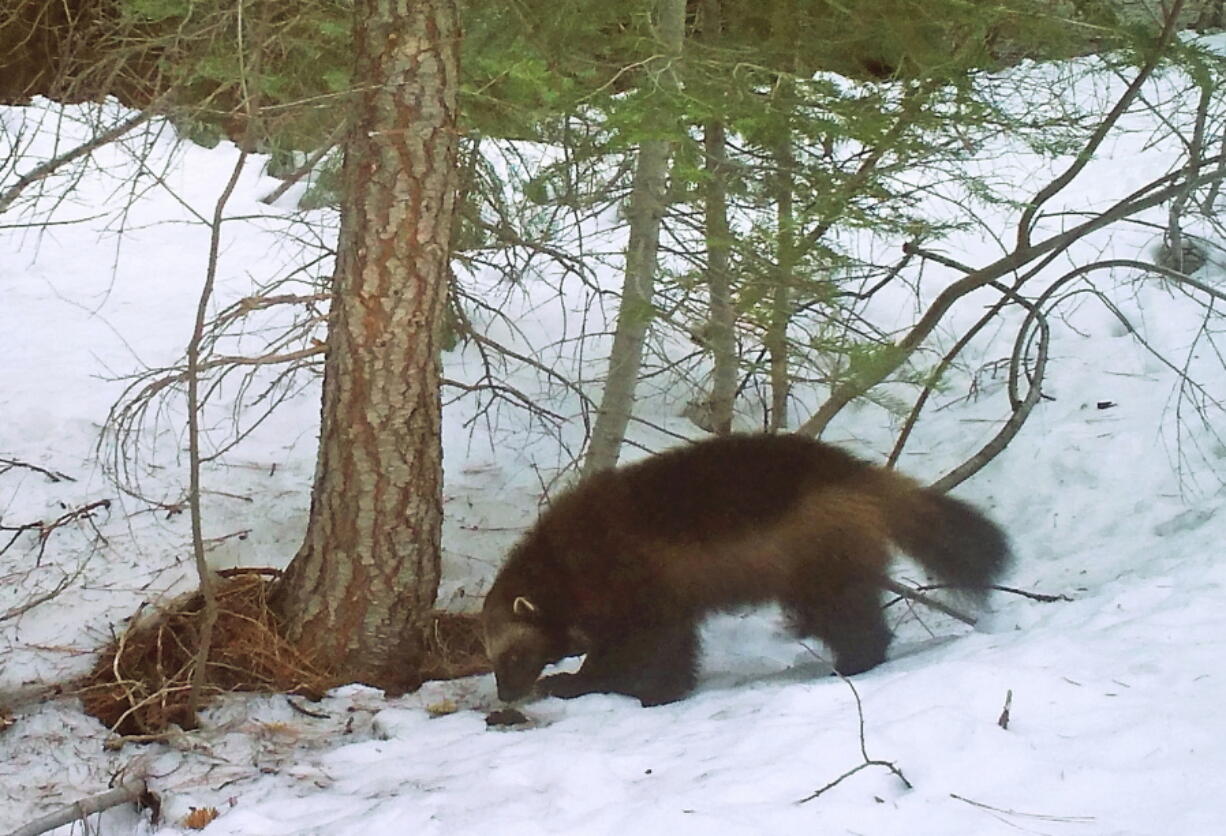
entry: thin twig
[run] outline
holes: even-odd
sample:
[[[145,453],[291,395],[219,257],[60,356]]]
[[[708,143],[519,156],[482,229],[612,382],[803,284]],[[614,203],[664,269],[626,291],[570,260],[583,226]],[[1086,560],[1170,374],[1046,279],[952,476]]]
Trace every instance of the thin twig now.
[[[1090,823],[1096,820],[1094,816],[1059,816],[1047,814],[1031,813],[996,807],[964,797],[954,793],[950,793],[950,797],[979,808],[1005,815],[1037,819],[1052,822],[1075,823]]]

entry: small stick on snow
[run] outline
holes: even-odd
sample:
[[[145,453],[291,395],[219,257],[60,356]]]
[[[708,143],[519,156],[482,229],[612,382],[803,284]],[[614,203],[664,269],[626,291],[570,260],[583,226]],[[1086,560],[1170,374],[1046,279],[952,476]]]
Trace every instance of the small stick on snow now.
[[[998,719],[998,725],[1003,729],[1007,730],[1010,719],[1011,706],[1012,700],[1012,690],[1008,688],[1006,695],[1004,706],[1001,714]]]
[[[997,585],[992,585],[990,588],[994,590],[1017,595],[1036,601],[1048,603],[1063,601],[1064,602],[1072,602],[1074,599],[1064,594],[1058,594],[1056,595],[1032,592],[1012,587]]]

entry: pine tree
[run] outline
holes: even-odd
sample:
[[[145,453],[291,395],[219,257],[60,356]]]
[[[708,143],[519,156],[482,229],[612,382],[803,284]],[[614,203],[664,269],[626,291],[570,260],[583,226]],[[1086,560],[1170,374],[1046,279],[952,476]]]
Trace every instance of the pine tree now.
[[[435,598],[440,571],[441,489],[440,325],[444,306],[455,191],[459,29],[456,0],[421,0],[407,5],[389,0],[359,0],[354,7],[356,103],[345,151],[342,227],[330,312],[319,454],[307,536],[280,585],[275,599],[290,637],[335,665],[340,676],[386,687],[409,688],[418,684],[421,625]]]

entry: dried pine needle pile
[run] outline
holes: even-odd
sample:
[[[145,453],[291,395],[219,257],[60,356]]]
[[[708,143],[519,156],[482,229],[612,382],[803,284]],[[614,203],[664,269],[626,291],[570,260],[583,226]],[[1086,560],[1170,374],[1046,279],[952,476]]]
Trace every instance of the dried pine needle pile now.
[[[203,595],[197,591],[137,614],[123,633],[106,647],[80,690],[85,710],[121,735],[146,735],[161,732],[171,723],[184,723],[204,610]],[[294,647],[280,634],[279,621],[267,603],[272,582],[256,573],[245,573],[222,579],[217,583],[218,617],[214,629],[202,704],[218,694],[235,691],[300,694],[317,699],[329,688],[342,683],[325,665]],[[430,617],[423,639],[425,654],[422,679],[448,679],[490,671],[481,640],[477,615],[437,611]]]

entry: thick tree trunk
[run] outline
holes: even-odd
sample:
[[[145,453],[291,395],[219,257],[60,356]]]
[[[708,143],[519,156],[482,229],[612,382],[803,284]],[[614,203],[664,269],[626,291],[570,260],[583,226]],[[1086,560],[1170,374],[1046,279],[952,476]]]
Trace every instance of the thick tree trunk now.
[[[770,320],[764,342],[769,354],[769,374],[771,387],[771,405],[768,425],[771,432],[786,429],[791,386],[787,335],[792,313],[792,283],[796,263],[795,222],[793,206],[794,182],[794,161],[790,135],[779,146],[776,155],[778,169],[777,190],[777,269],[775,285],[772,289]]]
[[[621,298],[607,376],[584,468],[585,475],[612,467],[617,463],[621,445],[632,413],[644,342],[653,316],[653,301],[659,232],[665,204],[670,146],[667,140],[646,140],[640,146],[628,211],[630,230]]]
[[[731,433],[737,383],[738,362],[735,334],[736,313],[732,292],[731,272],[729,264],[730,234],[727,211],[726,154],[725,125],[713,120],[706,125],[704,142],[708,180],[705,198],[707,277],[710,310],[706,344],[712,354],[713,368],[709,408],[710,430],[718,435]]]
[[[585,475],[609,468],[616,464],[632,411],[644,343],[653,314],[653,300],[660,226],[665,209],[671,142],[666,139],[652,139],[641,142],[627,214],[630,228],[625,265],[623,289],[607,378],[584,467]],[[684,38],[685,0],[658,0],[657,37],[666,52],[654,65],[658,85],[675,90],[679,84],[670,64],[681,54]]]
[[[734,328],[737,314],[733,303],[729,256],[731,242],[728,217],[726,132],[724,122],[712,119],[705,125],[704,136],[705,166],[708,178],[705,196],[705,216],[708,290],[710,298],[710,317],[707,339],[713,362],[712,386],[709,402],[710,429],[717,434],[731,433],[737,382],[738,361]],[[704,0],[702,7],[704,41],[713,42],[718,39],[721,29],[721,0]]]
[[[441,482],[439,328],[444,305],[455,187],[459,28],[456,0],[359,0],[355,3],[356,113],[346,148],[342,229],[330,312],[319,454],[307,536],[274,597],[291,638],[335,665],[344,678],[397,689],[416,686],[421,652],[419,624],[434,602],[438,584],[441,523]]]

